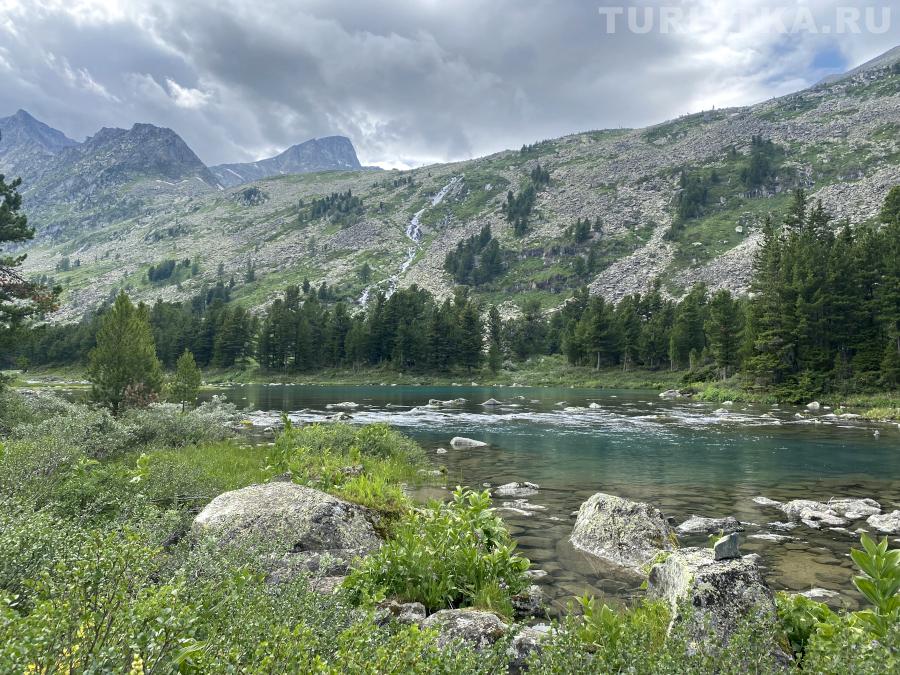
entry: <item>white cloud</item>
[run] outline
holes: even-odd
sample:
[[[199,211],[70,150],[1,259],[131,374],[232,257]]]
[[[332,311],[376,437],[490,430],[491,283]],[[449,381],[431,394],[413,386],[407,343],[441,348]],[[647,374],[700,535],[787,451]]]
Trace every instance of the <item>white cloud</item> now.
[[[606,34],[595,4],[574,0],[547,2],[511,0],[373,4],[347,0],[34,0],[24,3],[0,0],[0,67],[0,84],[10,111],[23,106],[74,136],[85,136],[103,125],[129,126],[137,120],[173,127],[209,163],[257,159],[314,136],[341,134],[351,137],[364,163],[398,167],[465,158],[585,129],[651,124],[695,110],[752,103],[814,83],[828,71],[816,59],[826,51],[854,65],[900,43],[900,15],[889,32],[831,36],[812,31],[788,36],[772,28],[774,18],[758,8],[782,9],[789,16],[800,8],[823,26],[846,1],[732,0],[641,1],[627,4],[650,6],[681,4],[690,33]],[[890,0],[860,0],[859,5],[882,5]]]
[[[166,80],[171,98],[178,107],[189,109],[198,109],[204,107],[208,102],[211,96],[210,92],[205,92],[195,88],[183,87],[169,77]]]

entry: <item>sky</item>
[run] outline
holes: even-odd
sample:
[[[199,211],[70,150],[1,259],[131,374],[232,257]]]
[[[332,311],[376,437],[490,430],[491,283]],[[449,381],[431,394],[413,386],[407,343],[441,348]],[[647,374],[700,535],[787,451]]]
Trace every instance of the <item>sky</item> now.
[[[750,104],[812,85],[827,74],[844,71],[900,44],[900,9],[895,0],[649,0],[615,4],[612,0],[197,0],[0,0],[0,117],[22,109],[79,141],[105,127],[128,127],[139,121],[174,128],[207,164],[248,161],[270,156],[309,138],[338,134],[351,138],[363,164],[399,168],[470,158],[540,140],[593,129],[644,126],[708,108]]]

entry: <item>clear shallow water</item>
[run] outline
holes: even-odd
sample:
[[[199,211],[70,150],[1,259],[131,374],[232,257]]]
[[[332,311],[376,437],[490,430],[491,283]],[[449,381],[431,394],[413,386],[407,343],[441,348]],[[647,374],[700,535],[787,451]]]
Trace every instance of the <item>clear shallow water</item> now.
[[[541,582],[558,608],[573,595],[588,592],[618,600],[640,592],[640,581],[573,549],[567,542],[575,519],[573,513],[590,494],[602,491],[652,503],[679,523],[694,514],[713,517],[732,515],[748,524],[741,550],[760,553],[771,585],[776,589],[805,590],[815,586],[842,592],[841,603],[855,608],[857,599],[850,582],[852,566],[847,553],[858,537],[851,531],[865,522],[848,525],[848,531],[815,530],[802,526],[785,533],[766,524],[785,519],[780,511],[758,506],[751,501],[757,494],[780,500],[804,498],[826,501],[833,496],[872,497],[887,511],[900,507],[900,429],[895,425],[878,427],[832,416],[827,409],[815,414],[794,408],[738,404],[727,407],[683,400],[663,401],[652,392],[533,388],[447,387],[329,387],[294,385],[247,385],[220,389],[233,403],[257,412],[247,416],[262,428],[274,422],[284,410],[296,421],[317,421],[339,410],[332,405],[348,401],[359,404],[349,411],[355,423],[388,422],[423,444],[437,466],[447,466],[446,485],[419,490],[418,497],[442,497],[458,483],[475,487],[527,480],[541,485],[539,494],[503,513],[523,552],[549,574]],[[490,443],[486,448],[454,450],[448,444],[458,434]],[[427,407],[429,399],[453,399],[466,398],[466,404],[444,408]],[[777,543],[752,537],[771,532],[792,537]],[[479,404],[493,396],[504,404],[492,409]],[[706,536],[683,540],[685,544],[704,545]]]

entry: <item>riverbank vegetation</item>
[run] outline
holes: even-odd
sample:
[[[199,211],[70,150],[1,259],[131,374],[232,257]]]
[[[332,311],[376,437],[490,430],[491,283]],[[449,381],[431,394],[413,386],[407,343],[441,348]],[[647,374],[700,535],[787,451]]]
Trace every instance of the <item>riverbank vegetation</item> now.
[[[505,673],[518,628],[511,620],[510,597],[525,586],[528,561],[515,553],[514,542],[484,493],[459,490],[449,503],[418,507],[403,494],[400,481],[420,474],[422,451],[412,441],[381,425],[357,428],[340,425],[285,428],[272,446],[256,443],[239,433],[241,418],[232,406],[217,400],[183,412],[178,404],[156,404],[111,415],[109,409],[67,401],[50,392],[24,394],[8,390],[0,396],[0,669],[4,672],[62,672],[201,673],[229,671],[338,673],[347,672]],[[584,597],[521,660],[529,672],[738,673],[752,662],[757,673],[781,672],[772,644],[792,645],[805,672],[887,673],[898,667],[900,553],[867,541],[854,558],[861,571],[855,583],[871,602],[867,613],[836,613],[815,602],[786,595],[779,602],[780,628],[748,618],[723,651],[717,641],[700,642],[677,627],[670,632],[668,606],[648,599],[618,611]],[[196,512],[219,493],[285,475],[292,479],[392,515],[382,522],[386,542],[381,550],[356,563],[343,587],[332,593],[318,592],[315,572],[272,582],[264,559],[249,550],[216,547],[189,534]],[[498,612],[511,626],[477,649],[465,642],[443,641],[435,630],[379,619],[375,606],[382,600],[421,601],[430,612],[449,607],[473,607]],[[348,488],[362,476],[391,488],[387,493]]]

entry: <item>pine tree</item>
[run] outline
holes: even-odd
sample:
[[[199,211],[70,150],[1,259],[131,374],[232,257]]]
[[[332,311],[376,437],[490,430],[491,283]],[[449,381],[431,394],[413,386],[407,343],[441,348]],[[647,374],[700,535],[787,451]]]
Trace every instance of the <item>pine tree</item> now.
[[[193,354],[187,348],[177,361],[175,374],[171,384],[170,399],[175,402],[181,403],[183,412],[188,404],[194,405],[197,398],[202,379],[202,374],[195,361]]]
[[[93,386],[93,397],[98,401],[109,406],[116,415],[125,403],[148,401],[159,392],[162,378],[160,364],[157,358],[146,307],[142,304],[136,308],[123,290],[118,295],[112,308],[103,317],[96,339],[96,346],[90,354],[89,378]]]
[[[500,369],[502,365],[502,345],[501,341],[502,329],[502,323],[500,314],[496,306],[491,306],[488,315],[488,367],[492,373],[497,373]]]
[[[6,354],[12,351],[6,347],[14,341],[16,332],[23,327],[28,318],[35,314],[52,308],[60,289],[51,289],[25,280],[16,269],[25,260],[25,255],[12,255],[4,254],[2,246],[6,244],[21,244],[31,239],[34,235],[34,229],[28,225],[26,215],[21,211],[22,199],[17,189],[21,184],[20,178],[7,183],[4,176],[0,173],[0,353]]]
[[[729,369],[738,366],[741,328],[740,323],[740,310],[737,301],[733,299],[729,291],[723,289],[714,294],[709,303],[708,310],[708,317],[705,324],[706,337],[712,357],[721,372],[722,379],[728,379]]]

